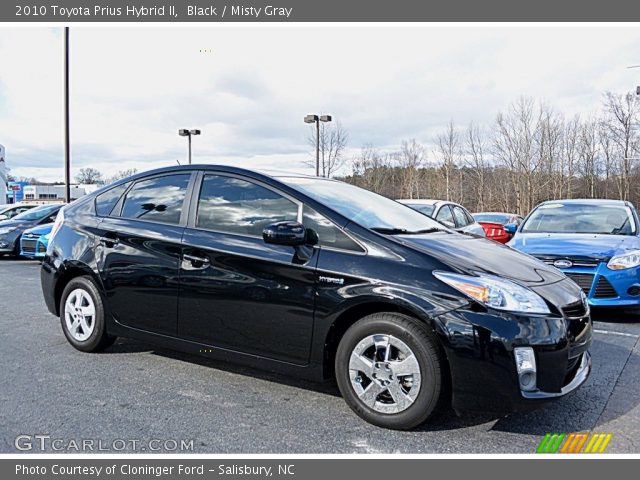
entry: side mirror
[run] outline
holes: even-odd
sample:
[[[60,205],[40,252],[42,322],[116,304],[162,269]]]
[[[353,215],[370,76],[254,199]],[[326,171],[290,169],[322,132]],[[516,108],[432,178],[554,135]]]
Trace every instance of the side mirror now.
[[[447,227],[455,230],[456,226],[453,222],[445,220],[444,219],[441,223]]]
[[[267,225],[263,230],[263,239],[265,243],[269,244],[291,246],[301,246],[305,244],[307,239],[306,228],[301,224],[294,221],[282,221]]]
[[[504,227],[503,227],[506,232],[512,235],[515,234],[518,228],[518,225],[514,223],[511,223],[504,225]]]

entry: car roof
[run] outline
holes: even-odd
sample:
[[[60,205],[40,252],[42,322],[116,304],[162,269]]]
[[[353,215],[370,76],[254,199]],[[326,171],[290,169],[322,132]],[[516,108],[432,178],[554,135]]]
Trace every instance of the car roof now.
[[[596,205],[601,204],[613,205],[626,206],[633,206],[630,202],[622,200],[608,199],[589,199],[585,198],[583,199],[577,198],[579,199],[565,199],[549,200],[541,203],[540,205],[547,204],[559,203],[574,204],[592,204]]]
[[[440,202],[442,202],[441,200],[431,199],[399,199],[395,200],[397,201],[404,204],[417,204],[430,205],[434,205]]]

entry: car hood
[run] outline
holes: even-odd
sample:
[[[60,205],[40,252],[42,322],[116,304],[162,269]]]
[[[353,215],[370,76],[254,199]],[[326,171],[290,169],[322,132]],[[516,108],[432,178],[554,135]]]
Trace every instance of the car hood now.
[[[41,225],[37,226],[29,229],[24,232],[25,234],[44,235],[48,234],[52,231],[53,225],[53,223],[47,223],[49,224]]]
[[[532,257],[493,241],[469,235],[445,232],[436,232],[422,235],[404,235],[396,237],[406,245],[432,256],[441,262],[457,270],[467,273],[475,273],[482,272],[514,280],[529,286],[537,286],[559,282],[566,278],[562,272]]]
[[[27,228],[31,225],[33,225],[38,222],[35,222],[31,220],[19,220],[9,219],[11,220],[0,221],[0,229],[10,227],[22,227]]]
[[[525,233],[517,233],[508,245],[518,250],[531,255],[560,255],[574,257],[587,257],[607,260],[615,255],[640,248],[640,241],[637,236],[621,235],[573,234]]]

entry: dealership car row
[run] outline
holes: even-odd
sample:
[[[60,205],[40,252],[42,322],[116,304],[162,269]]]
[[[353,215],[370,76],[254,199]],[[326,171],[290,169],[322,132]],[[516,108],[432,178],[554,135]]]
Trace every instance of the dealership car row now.
[[[123,179],[67,206],[51,205],[36,208],[0,223],[0,238],[7,253],[15,253],[20,239],[22,253],[44,256],[41,284],[48,309],[59,318],[66,340],[81,351],[98,351],[110,345],[118,336],[139,338],[181,350],[319,380],[335,376],[344,399],[359,417],[380,426],[407,430],[425,421],[444,403],[458,410],[511,411],[533,408],[574,391],[587,380],[591,367],[589,349],[592,332],[589,305],[635,308],[640,304],[640,238],[638,216],[631,203],[617,201],[559,200],[541,203],[523,220],[515,215],[488,213],[473,215],[453,202],[403,200],[399,203],[343,182],[300,175],[271,175],[225,166],[183,166],[148,172]],[[481,238],[490,230],[500,243],[509,239],[508,247]]]

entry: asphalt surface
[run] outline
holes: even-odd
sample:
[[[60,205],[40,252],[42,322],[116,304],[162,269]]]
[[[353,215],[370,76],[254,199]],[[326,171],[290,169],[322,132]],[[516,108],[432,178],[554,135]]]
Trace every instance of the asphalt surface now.
[[[77,452],[83,440],[93,440],[93,451],[151,452],[151,448],[172,453],[465,453],[532,453],[547,432],[597,431],[614,433],[607,453],[640,453],[640,319],[619,316],[599,316],[593,346],[593,373],[587,383],[575,393],[543,409],[527,414],[515,414],[499,418],[466,415],[458,418],[453,412],[444,412],[418,430],[410,432],[389,431],[369,425],[351,413],[333,384],[319,385],[159,349],[150,345],[122,339],[102,355],[79,353],[66,342],[57,319],[48,313],[41,297],[38,262],[0,259],[0,453],[18,453],[15,444],[18,435],[45,435],[51,438],[19,440],[22,448],[33,445],[32,453],[38,453],[42,441],[48,451]],[[186,450],[180,450],[180,441],[185,440]]]

